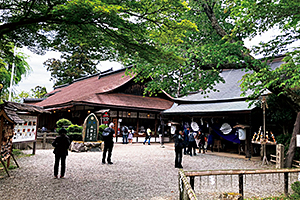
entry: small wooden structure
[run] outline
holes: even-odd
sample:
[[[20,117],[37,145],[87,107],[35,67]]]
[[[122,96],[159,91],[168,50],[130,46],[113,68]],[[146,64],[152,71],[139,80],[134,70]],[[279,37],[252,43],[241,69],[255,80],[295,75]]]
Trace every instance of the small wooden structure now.
[[[0,153],[0,160],[8,176],[10,176],[8,170],[8,168],[10,164],[10,158],[12,157],[17,166],[18,168],[19,166],[14,157],[12,153],[12,139],[14,132],[14,125],[17,123],[23,122],[22,121],[11,109],[3,107],[5,106],[1,104],[0,111],[0,146],[1,144]]]
[[[33,142],[34,146],[33,147],[33,154],[35,154],[36,130],[36,120],[35,123],[26,119],[33,118],[37,118],[38,113],[51,113],[40,107],[12,102],[4,101],[4,104],[0,104],[0,143],[1,149],[0,156],[0,160],[6,172],[9,177],[8,169],[10,162],[10,158],[12,157],[17,166],[19,166],[14,157],[12,153],[12,148],[15,143],[29,142]],[[17,127],[22,127],[23,125],[23,130],[19,131]],[[23,136],[23,134],[27,137],[17,137],[19,136]]]

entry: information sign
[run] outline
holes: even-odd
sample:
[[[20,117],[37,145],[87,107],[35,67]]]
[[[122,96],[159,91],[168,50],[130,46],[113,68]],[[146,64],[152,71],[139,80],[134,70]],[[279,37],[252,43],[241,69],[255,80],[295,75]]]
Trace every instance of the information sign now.
[[[16,142],[32,141],[36,139],[37,121],[37,117],[35,116],[19,115],[20,118],[24,120],[24,123],[22,124],[16,124],[14,130],[13,143]]]

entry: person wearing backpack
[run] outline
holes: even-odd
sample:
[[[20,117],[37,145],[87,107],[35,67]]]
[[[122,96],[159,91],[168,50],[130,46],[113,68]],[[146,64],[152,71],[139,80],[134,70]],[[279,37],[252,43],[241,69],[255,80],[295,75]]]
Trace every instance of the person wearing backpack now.
[[[112,152],[114,143],[113,140],[114,135],[115,137],[115,132],[113,128],[114,128],[114,123],[110,123],[109,127],[105,128],[102,134],[103,135],[104,145],[103,155],[102,160],[102,164],[103,164],[107,163],[105,162],[106,158],[106,155],[108,152],[107,159],[108,164],[114,164],[111,161]]]
[[[128,144],[128,127],[127,126],[123,126],[122,130],[123,134],[123,144]]]
[[[149,128],[147,128],[145,139],[144,143],[143,141],[144,146],[147,140],[148,140],[148,145],[150,145],[151,133],[151,129]]]
[[[198,134],[191,131],[188,136],[189,140],[189,150],[190,156],[194,155],[192,153],[192,148],[195,156],[196,154],[197,156],[196,152],[196,148],[197,146],[195,138],[196,138],[197,135]]]

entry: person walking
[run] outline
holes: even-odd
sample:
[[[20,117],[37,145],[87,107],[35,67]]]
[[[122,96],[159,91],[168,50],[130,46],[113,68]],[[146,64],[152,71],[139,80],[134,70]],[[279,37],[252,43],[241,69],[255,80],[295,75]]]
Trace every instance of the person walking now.
[[[188,137],[189,133],[189,127],[187,127],[184,131],[184,155],[188,154],[189,152],[188,145],[189,147],[189,135]]]
[[[63,128],[59,130],[59,136],[56,137],[52,144],[53,147],[55,147],[53,152],[55,155],[54,174],[54,178],[58,178],[58,173],[59,163],[61,160],[61,169],[60,178],[64,178],[65,174],[66,162],[66,157],[68,154],[68,149],[70,145],[70,140],[68,136],[66,135],[67,131],[67,130]]]
[[[103,132],[104,147],[102,159],[102,164],[103,164],[107,163],[105,162],[106,158],[106,155],[108,152],[107,159],[108,164],[113,164],[113,162],[111,162],[111,158],[112,154],[113,146],[114,145],[113,138],[115,136],[115,132],[113,128],[114,128],[114,123],[110,123],[109,126],[110,127],[105,128]]]
[[[143,143],[144,145],[148,139],[148,145],[150,145],[151,133],[151,129],[149,128],[147,128],[145,140]]]
[[[183,133],[184,132],[176,130],[174,136],[173,136],[175,144],[175,168],[183,168],[182,163],[182,150],[184,146],[184,142]]]
[[[122,130],[123,138],[123,144],[128,144],[128,130],[129,130],[127,126],[123,126]]]
[[[197,147],[195,139],[197,135],[196,133],[192,132],[190,132],[188,136],[189,140],[189,150],[188,150],[191,157],[193,155],[192,151],[193,149],[194,155],[198,155],[196,153],[196,147]]]

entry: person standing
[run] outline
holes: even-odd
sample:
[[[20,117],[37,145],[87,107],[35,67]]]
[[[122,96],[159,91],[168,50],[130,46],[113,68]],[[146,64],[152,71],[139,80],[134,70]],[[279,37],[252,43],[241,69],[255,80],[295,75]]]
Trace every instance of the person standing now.
[[[150,145],[151,133],[151,129],[149,128],[147,128],[145,140],[143,143],[144,145],[148,139],[148,145]]]
[[[133,135],[132,130],[127,131],[130,132],[128,134],[128,138],[129,144],[132,144],[133,139]]]
[[[63,128],[59,130],[59,136],[56,137],[52,144],[53,147],[55,147],[53,152],[55,155],[54,174],[54,178],[58,178],[58,173],[59,163],[61,159],[61,173],[60,178],[64,178],[66,165],[66,157],[68,154],[68,149],[70,145],[70,140],[68,136],[66,135],[67,131],[67,130]]]
[[[184,142],[183,133],[184,132],[176,130],[174,136],[173,136],[175,144],[175,168],[183,168],[182,163],[182,150],[184,146]]]
[[[102,160],[102,164],[105,164],[106,162],[106,155],[108,152],[107,159],[108,164],[114,164],[111,161],[112,152],[114,143],[113,140],[114,135],[115,137],[115,132],[113,128],[114,128],[114,123],[110,123],[109,126],[110,127],[104,128],[106,129],[102,132],[105,132],[109,134],[103,138],[104,142],[104,147]]]
[[[189,152],[188,145],[189,147],[189,127],[187,127],[184,131],[184,155],[188,154]]]
[[[192,152],[194,152],[194,155],[198,155],[196,153],[196,147],[197,147],[195,139],[197,135],[196,133],[192,132],[190,132],[188,136],[189,140],[189,153],[191,157],[193,154]]]
[[[198,144],[199,148],[199,153],[201,153],[201,148],[203,151],[203,155],[205,152],[205,147],[204,149],[205,145],[205,136],[203,132],[202,134],[200,130],[198,131],[199,141],[199,146]]]
[[[128,144],[128,130],[129,130],[127,126],[123,126],[122,128],[123,140],[123,144]]]

